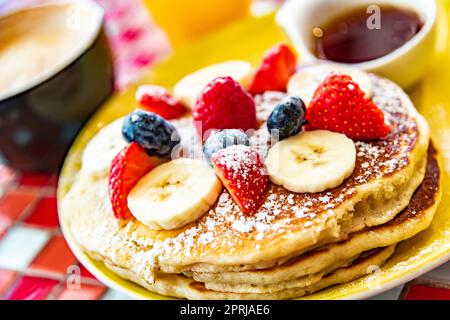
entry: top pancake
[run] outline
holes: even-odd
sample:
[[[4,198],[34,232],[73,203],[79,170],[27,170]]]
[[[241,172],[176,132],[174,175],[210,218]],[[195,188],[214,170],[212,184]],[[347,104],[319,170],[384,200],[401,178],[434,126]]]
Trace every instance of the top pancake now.
[[[157,262],[157,266],[166,272],[181,272],[199,264],[208,264],[227,267],[257,264],[264,268],[264,263],[272,264],[275,259],[286,259],[317,245],[345,238],[349,232],[357,231],[365,227],[387,222],[390,218],[372,220],[367,215],[362,225],[354,226],[351,222],[359,205],[372,198],[389,198],[394,196],[397,190],[410,180],[421,159],[425,156],[429,139],[428,127],[425,120],[417,113],[407,95],[393,83],[371,75],[374,94],[373,101],[382,109],[391,128],[390,137],[379,141],[356,142],[357,160],[354,172],[342,185],[326,192],[311,194],[295,194],[271,183],[264,203],[255,214],[247,216],[241,212],[225,189],[216,204],[201,218],[178,230],[166,231],[154,231],[133,219],[123,226],[114,219],[107,195],[107,176],[95,181],[81,171],[72,192],[82,194],[84,200],[62,205],[63,210],[71,215],[72,230],[84,248],[102,259],[121,254],[117,247],[111,252],[111,247],[105,241],[117,235],[139,245],[144,249],[140,258],[128,256],[122,259],[140,259],[144,255],[143,263],[150,264]],[[263,99],[263,103],[258,103],[259,116],[262,123],[267,115],[278,99],[268,103]],[[78,221],[72,212],[82,210],[102,212],[92,214],[91,221]],[[183,130],[194,131],[190,119],[186,118],[175,122],[176,126]],[[91,232],[85,233],[80,225],[92,225]],[[99,225],[95,218],[108,220]],[[264,124],[259,132],[267,132]],[[105,253],[95,248],[105,247]]]

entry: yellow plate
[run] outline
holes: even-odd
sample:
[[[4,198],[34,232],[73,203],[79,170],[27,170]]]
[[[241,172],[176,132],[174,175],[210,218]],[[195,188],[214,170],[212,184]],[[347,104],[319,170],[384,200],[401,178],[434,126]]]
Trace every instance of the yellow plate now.
[[[410,93],[418,109],[429,121],[435,143],[439,146],[442,155],[444,191],[441,205],[430,228],[415,237],[400,244],[394,255],[382,269],[376,272],[376,277],[366,277],[347,284],[336,286],[307,297],[309,299],[334,299],[365,298],[397,286],[426,272],[450,259],[450,97],[447,92],[450,81],[450,52],[447,32],[448,26],[447,16],[450,12],[450,2],[442,0],[440,11],[438,41],[433,66],[420,84],[415,87]],[[159,84],[170,88],[184,75],[205,65],[230,59],[243,59],[255,64],[261,59],[262,53],[276,42],[285,40],[284,35],[274,21],[273,15],[262,17],[252,18],[231,26],[174,55],[168,60],[154,68],[136,84],[123,93],[116,95],[106,103],[88,123],[82,131],[72,147],[65,162],[60,179],[58,194],[58,200],[66,193],[79,168],[80,154],[86,143],[101,127],[115,119],[133,110],[137,105],[134,99],[135,88],[140,84],[147,83]],[[64,220],[61,220],[61,226],[67,241],[77,257],[96,277],[107,285],[135,298],[146,299],[161,299],[168,298],[150,292],[117,276],[100,263],[89,258],[77,245],[68,231]]]

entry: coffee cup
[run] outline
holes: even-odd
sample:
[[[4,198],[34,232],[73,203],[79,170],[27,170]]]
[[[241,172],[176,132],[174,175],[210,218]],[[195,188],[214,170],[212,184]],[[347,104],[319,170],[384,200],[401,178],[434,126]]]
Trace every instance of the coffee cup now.
[[[49,1],[37,6],[23,8],[0,17],[0,162],[23,171],[43,172],[53,172],[59,168],[69,146],[83,124],[111,94],[114,88],[113,58],[103,27],[104,13],[102,7],[90,0]]]

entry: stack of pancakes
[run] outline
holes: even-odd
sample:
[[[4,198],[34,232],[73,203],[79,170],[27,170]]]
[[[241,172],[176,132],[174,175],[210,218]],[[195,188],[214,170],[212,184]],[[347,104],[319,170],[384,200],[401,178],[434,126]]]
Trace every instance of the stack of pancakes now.
[[[392,132],[387,139],[368,142],[355,142],[357,157],[355,171],[343,184],[329,191],[311,194],[296,194],[271,183],[265,201],[257,212],[251,215],[243,215],[225,188],[216,204],[201,218],[180,229],[155,231],[133,219],[123,224],[115,219],[107,195],[108,175],[95,176],[81,170],[61,206],[62,217],[73,237],[90,256],[101,261],[119,275],[137,283],[154,292],[170,296],[193,299],[282,299],[300,297],[336,284],[348,282],[366,275],[383,264],[393,254],[396,244],[415,235],[430,225],[440,197],[440,173],[436,152],[430,142],[428,125],[404,92],[390,81],[371,75],[373,94],[372,100],[382,109]],[[260,96],[256,98],[262,130],[266,130],[264,124],[267,114],[283,94],[279,93]],[[173,122],[180,130],[191,128],[190,116]]]

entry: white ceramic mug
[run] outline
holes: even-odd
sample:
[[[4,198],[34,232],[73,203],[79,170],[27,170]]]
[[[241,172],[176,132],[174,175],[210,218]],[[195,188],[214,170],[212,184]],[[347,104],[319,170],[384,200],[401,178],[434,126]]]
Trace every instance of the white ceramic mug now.
[[[313,28],[324,24],[334,17],[346,12],[355,7],[375,5],[390,5],[411,10],[417,13],[424,23],[420,31],[402,46],[386,55],[369,61],[349,65],[367,71],[376,73],[391,79],[402,87],[407,88],[419,80],[427,69],[433,54],[435,41],[437,12],[437,0],[357,0],[288,0],[279,11],[276,18],[277,22],[285,31],[299,53],[302,62],[311,63],[319,60],[313,52],[313,39],[312,32]]]

